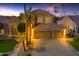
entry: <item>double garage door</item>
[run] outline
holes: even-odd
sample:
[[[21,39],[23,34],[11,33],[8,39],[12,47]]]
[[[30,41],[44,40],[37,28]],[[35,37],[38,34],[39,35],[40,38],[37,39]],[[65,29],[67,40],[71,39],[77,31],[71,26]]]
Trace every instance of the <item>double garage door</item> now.
[[[37,39],[51,39],[52,37],[52,31],[34,31],[34,38]]]

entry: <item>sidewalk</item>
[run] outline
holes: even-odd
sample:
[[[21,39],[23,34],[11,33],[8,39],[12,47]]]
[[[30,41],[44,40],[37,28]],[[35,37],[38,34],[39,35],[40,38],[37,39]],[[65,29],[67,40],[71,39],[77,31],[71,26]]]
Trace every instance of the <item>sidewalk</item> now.
[[[19,44],[17,44],[13,52],[10,56],[18,56],[18,55],[20,51],[20,49],[21,49]]]

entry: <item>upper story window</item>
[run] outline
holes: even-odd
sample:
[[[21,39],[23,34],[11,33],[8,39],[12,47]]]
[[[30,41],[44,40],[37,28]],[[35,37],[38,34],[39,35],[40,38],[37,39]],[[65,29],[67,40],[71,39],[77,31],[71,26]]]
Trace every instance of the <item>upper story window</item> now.
[[[37,23],[43,23],[43,18],[39,17],[38,16]]]

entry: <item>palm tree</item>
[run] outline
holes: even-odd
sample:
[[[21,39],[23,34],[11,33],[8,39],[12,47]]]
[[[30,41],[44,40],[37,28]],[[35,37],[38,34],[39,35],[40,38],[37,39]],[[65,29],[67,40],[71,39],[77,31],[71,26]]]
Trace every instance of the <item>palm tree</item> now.
[[[31,22],[31,9],[30,7],[27,11],[26,8],[25,4],[24,3],[24,8],[26,20],[26,22],[27,26],[26,24],[27,29],[26,27],[27,31],[27,35],[26,39],[27,43],[27,46],[28,48],[30,43],[31,45],[31,24],[30,26]],[[30,34],[29,32],[30,30]],[[28,18],[28,19],[27,20],[27,18]],[[30,35],[30,36],[29,37],[29,35]]]
[[[33,20],[36,19],[36,16],[33,12],[32,7],[30,7],[30,8],[26,10],[26,7],[24,3],[24,8],[26,20],[27,27],[26,25],[27,29],[27,39],[26,37],[27,42],[27,46],[31,48],[31,37],[32,25]]]
[[[28,23],[28,27],[29,33],[28,31],[29,37],[28,35],[29,43],[30,45],[31,43],[31,29],[32,31],[31,25],[32,13],[32,8],[31,7],[28,9],[27,9],[26,13],[27,11]]]

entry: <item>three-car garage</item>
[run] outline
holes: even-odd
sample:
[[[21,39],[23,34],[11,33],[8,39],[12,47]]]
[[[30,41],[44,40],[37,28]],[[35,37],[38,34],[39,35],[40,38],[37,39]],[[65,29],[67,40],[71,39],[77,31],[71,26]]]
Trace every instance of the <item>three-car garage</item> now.
[[[34,38],[37,39],[51,39],[62,38],[64,33],[63,30],[64,29],[58,26],[59,25],[56,25],[52,24],[54,25],[50,24],[41,24],[37,26],[34,28]]]

